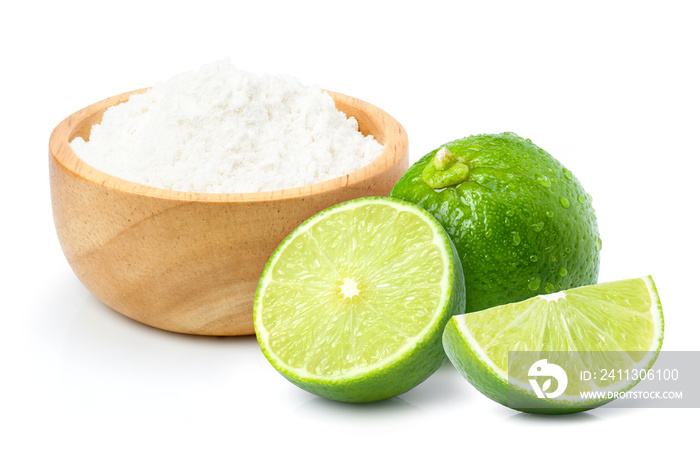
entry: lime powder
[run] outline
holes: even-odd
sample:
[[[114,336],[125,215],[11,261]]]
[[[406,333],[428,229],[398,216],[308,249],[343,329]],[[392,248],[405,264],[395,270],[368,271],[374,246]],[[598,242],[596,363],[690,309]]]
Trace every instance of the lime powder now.
[[[81,159],[98,170],[132,182],[178,191],[215,193],[237,193],[267,191],[301,186],[335,178],[359,169],[377,158],[384,148],[371,136],[363,136],[358,130],[357,121],[336,110],[332,98],[317,86],[305,87],[296,78],[285,76],[258,76],[237,69],[227,60],[206,65],[198,72],[188,72],[157,84],[145,93],[132,95],[128,101],[105,111],[101,124],[93,125],[88,142],[79,137],[72,141],[71,147]]]

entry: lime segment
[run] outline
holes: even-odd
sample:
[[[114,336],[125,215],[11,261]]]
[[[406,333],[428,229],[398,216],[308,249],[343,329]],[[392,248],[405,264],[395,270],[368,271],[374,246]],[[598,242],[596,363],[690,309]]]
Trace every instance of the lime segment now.
[[[663,316],[660,302],[652,277],[646,277],[593,285],[535,297],[521,302],[503,305],[479,312],[453,317],[447,326],[443,339],[448,356],[454,364],[475,387],[496,401],[508,405],[508,391],[518,390],[522,396],[533,396],[529,391],[528,367],[513,367],[511,359],[514,351],[548,353],[549,362],[570,369],[573,374],[579,374],[581,370],[600,373],[604,369],[649,369],[659,352],[663,337]],[[536,407],[545,412],[549,409],[569,412],[592,408],[603,403],[577,399],[579,392],[600,389],[629,390],[637,381],[604,380],[598,379],[580,380],[570,377],[563,397],[556,399],[534,400]]]

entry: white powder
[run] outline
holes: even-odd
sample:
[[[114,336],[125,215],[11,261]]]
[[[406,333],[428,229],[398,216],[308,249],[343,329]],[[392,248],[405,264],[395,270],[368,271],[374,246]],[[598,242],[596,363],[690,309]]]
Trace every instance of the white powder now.
[[[199,72],[184,73],[154,86],[147,93],[131,96],[129,101],[106,110],[101,124],[93,126],[88,143],[81,138],[74,139],[70,146],[82,160],[101,171],[120,178],[145,185],[187,192],[232,193],[267,191],[300,186],[338,177],[356,170],[376,159],[384,148],[371,136],[363,136],[358,130],[357,121],[336,110],[332,98],[318,87],[305,87],[295,78],[283,76],[258,76],[235,69],[229,60],[204,66]]]

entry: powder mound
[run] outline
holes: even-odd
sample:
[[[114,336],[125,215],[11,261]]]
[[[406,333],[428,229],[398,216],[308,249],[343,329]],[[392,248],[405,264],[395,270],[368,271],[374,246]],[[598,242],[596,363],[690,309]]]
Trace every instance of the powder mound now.
[[[363,136],[358,130],[357,121],[336,110],[332,98],[317,86],[305,87],[296,78],[285,76],[258,76],[237,69],[227,60],[203,66],[199,72],[188,72],[157,84],[145,93],[134,95],[126,102],[108,109],[104,114],[102,122],[92,127],[89,142],[77,137],[70,146],[81,159],[98,170],[129,181],[170,190],[213,193],[238,193],[267,191],[302,186],[339,177],[369,164],[381,154],[383,147],[371,136]]]

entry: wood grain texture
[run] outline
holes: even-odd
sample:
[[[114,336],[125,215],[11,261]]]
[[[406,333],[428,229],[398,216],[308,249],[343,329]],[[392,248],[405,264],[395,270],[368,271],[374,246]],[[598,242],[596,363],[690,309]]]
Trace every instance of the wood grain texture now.
[[[92,124],[99,123],[106,108],[128,100],[130,94],[146,91],[142,89],[109,98],[78,111],[59,124],[51,134],[49,160],[53,213],[59,241],[70,266],[85,286],[106,305],[131,318],[154,327],[182,333],[209,335],[240,335],[253,333],[252,304],[259,277],[267,260],[282,239],[304,220],[327,207],[352,198],[377,195],[385,196],[408,167],[408,144],[405,131],[398,122],[380,109],[352,97],[330,92],[339,110],[356,118],[363,133],[372,135],[386,147],[380,157],[360,170],[338,178],[298,188],[247,194],[219,194],[179,192],[141,185],[105,174],[82,162],[68,145],[78,135],[88,140]]]

